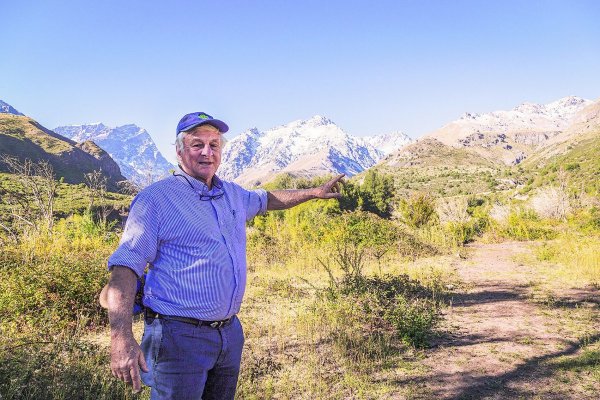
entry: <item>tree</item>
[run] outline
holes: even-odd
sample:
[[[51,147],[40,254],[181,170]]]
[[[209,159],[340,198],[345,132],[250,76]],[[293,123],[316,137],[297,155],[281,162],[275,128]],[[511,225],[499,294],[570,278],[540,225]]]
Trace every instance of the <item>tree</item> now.
[[[395,193],[393,178],[389,175],[381,174],[374,170],[369,170],[366,174],[362,184],[358,185],[351,182],[345,182],[343,189],[343,196],[340,200],[340,209],[349,211],[360,210],[373,213],[383,218],[389,218],[392,212]]]
[[[16,178],[18,186],[7,191],[2,199],[11,209],[11,216],[13,220],[12,229],[18,229],[19,224],[25,224],[37,230],[44,230],[51,232],[54,221],[53,211],[59,183],[55,178],[54,172],[50,163],[44,160],[35,162],[29,159],[22,161],[13,156],[3,155],[0,160]]]
[[[392,211],[392,204],[394,197],[394,182],[392,177],[388,175],[378,173],[376,170],[368,170],[365,176],[361,189],[363,202],[362,206],[362,210],[374,213],[383,218],[390,218]]]
[[[374,215],[371,219],[371,222],[368,226],[369,237],[367,245],[368,245],[370,252],[377,261],[378,264],[379,274],[382,275],[381,265],[381,261],[384,255],[391,249],[394,244],[398,240],[399,232],[397,225],[388,219],[378,218]]]
[[[101,170],[94,170],[93,172],[85,174],[85,183],[90,191],[90,203],[88,211],[93,214],[94,203],[97,198],[99,203],[98,208],[100,222],[106,226],[108,216],[113,209],[106,203],[107,186],[107,177],[103,175]]]

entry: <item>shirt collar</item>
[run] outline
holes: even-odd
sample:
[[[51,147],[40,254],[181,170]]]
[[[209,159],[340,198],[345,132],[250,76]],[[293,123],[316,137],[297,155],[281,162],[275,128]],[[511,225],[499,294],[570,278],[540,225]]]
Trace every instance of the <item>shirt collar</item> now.
[[[179,166],[173,173],[173,175],[187,185],[191,185],[194,190],[203,193],[209,193],[216,189],[221,190],[223,186],[221,179],[214,175],[212,179],[212,189],[209,190],[207,185],[203,182],[191,176],[181,169]]]

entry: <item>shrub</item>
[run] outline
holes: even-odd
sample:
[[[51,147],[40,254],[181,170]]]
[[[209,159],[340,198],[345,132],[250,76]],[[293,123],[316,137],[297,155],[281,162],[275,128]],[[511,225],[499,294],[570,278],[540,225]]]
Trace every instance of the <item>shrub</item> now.
[[[539,190],[531,199],[531,205],[536,214],[543,218],[559,219],[564,220],[571,211],[571,207],[568,195],[563,189],[555,187],[546,187]]]
[[[580,231],[592,234],[595,233],[600,233],[600,209],[596,206],[592,206],[586,208],[582,210],[578,210],[575,215],[570,218],[570,223],[576,227]]]
[[[393,178],[388,175],[380,174],[375,170],[369,169],[366,174],[362,185],[361,186],[363,202],[362,210],[374,213],[383,218],[387,218],[391,216],[392,208],[392,201],[394,197],[394,185]]]
[[[499,231],[503,237],[518,240],[526,240],[549,239],[556,237],[557,233],[551,223],[547,221],[541,221],[534,211],[525,209],[511,211],[508,217],[506,224],[501,225]]]
[[[435,201],[430,195],[422,193],[416,193],[411,195],[408,199],[401,200],[400,205],[400,211],[403,222],[412,227],[418,228],[427,224],[432,220],[435,215]]]
[[[395,194],[394,185],[394,179],[388,175],[382,174],[375,170],[368,170],[361,185],[350,182],[344,184],[342,192],[342,197],[339,202],[341,210],[350,211],[359,210],[373,213],[383,218],[389,218],[392,213],[393,206],[392,206]]]
[[[107,322],[106,314],[98,304],[97,298],[102,286],[107,279],[106,260],[117,244],[117,235],[109,230],[108,224],[94,222],[90,214],[72,216],[56,222],[50,232],[29,231],[16,243],[3,247],[0,253],[0,335],[3,339],[0,343],[0,398],[40,399],[45,398],[111,399],[116,398],[132,398],[130,391],[111,377],[108,368],[107,350],[82,338]]]
[[[36,331],[43,327],[49,335],[67,328],[76,325],[82,317],[86,319],[88,325],[98,325],[106,319],[97,301],[97,297],[107,277],[106,260],[116,246],[117,238],[115,234],[93,222],[90,216],[80,216],[76,215],[56,223],[51,233],[30,231],[25,240],[21,240],[19,244],[3,248],[0,266],[3,278],[0,282],[0,333],[31,330]]]
[[[368,214],[349,214],[344,224],[340,225],[340,236],[333,236],[338,240],[345,236],[345,241],[339,243],[331,257],[342,270],[342,278],[335,278],[331,266],[322,262],[329,275],[329,286],[324,297],[326,301],[324,305],[338,327],[340,321],[346,321],[347,328],[333,329],[332,336],[341,350],[348,350],[349,354],[357,348],[362,349],[363,355],[381,357],[396,339],[412,347],[421,347],[425,345],[429,336],[438,321],[441,303],[436,297],[436,292],[421,285],[418,281],[410,279],[407,275],[394,276],[386,275],[367,277],[362,274],[362,250],[371,243],[373,234],[363,230],[370,223]]]
[[[473,241],[475,237],[483,233],[485,222],[484,220],[477,220],[473,219],[465,222],[448,222],[443,226],[444,230],[451,239],[455,246],[459,246]]]
[[[338,347],[347,355],[355,353],[360,348],[363,356],[378,357],[385,356],[398,340],[403,344],[413,347],[424,347],[432,333],[440,318],[441,301],[436,297],[436,293],[424,287],[417,281],[411,279],[406,275],[394,276],[387,275],[374,277],[354,276],[347,276],[328,290],[324,300],[319,300],[317,307],[334,319],[332,326],[332,336]]]

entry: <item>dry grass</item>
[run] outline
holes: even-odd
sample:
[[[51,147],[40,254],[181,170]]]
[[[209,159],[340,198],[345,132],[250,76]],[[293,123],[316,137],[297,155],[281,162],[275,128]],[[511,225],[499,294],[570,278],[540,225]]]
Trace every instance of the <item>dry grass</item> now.
[[[589,236],[585,237],[574,234],[569,234],[552,241],[546,242],[541,245],[536,247],[535,251],[538,262],[538,266],[546,282],[555,286],[570,287],[584,287],[589,286],[600,287],[600,237]]]

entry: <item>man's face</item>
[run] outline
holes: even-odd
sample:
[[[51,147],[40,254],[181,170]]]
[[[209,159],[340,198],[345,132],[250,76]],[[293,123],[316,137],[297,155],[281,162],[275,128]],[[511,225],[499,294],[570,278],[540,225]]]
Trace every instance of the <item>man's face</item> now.
[[[221,162],[221,135],[216,128],[209,125],[201,125],[188,132],[183,141],[183,148],[178,153],[178,160],[184,172],[191,176],[204,182],[207,186],[211,187],[212,183],[212,179]]]

